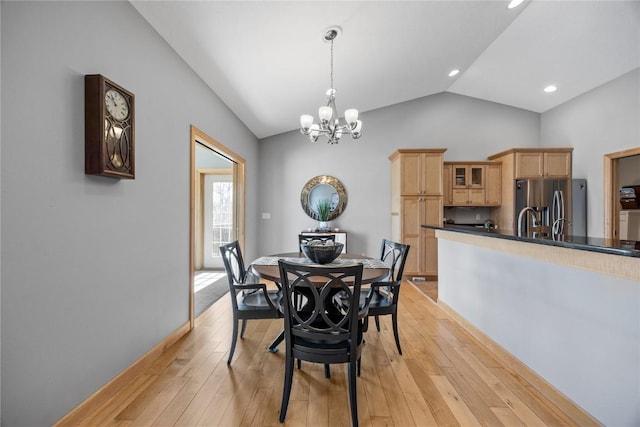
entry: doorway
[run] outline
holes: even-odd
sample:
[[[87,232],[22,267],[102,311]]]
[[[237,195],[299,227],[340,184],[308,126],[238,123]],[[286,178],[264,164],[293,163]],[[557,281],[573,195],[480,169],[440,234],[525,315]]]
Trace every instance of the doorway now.
[[[640,155],[640,147],[630,149],[604,155],[604,203],[605,207],[604,214],[604,237],[608,239],[618,239],[620,234],[619,225],[620,210],[619,195],[619,190],[622,185],[629,184],[620,180],[621,166],[621,162]]]
[[[190,315],[190,327],[194,328],[195,316],[195,303],[196,281],[198,290],[203,286],[201,282],[203,277],[211,276],[210,271],[217,272],[217,278],[225,277],[219,253],[216,249],[222,244],[228,241],[238,240],[242,248],[244,245],[245,207],[245,160],[195,127],[191,125],[190,208]],[[196,271],[205,270],[207,274],[200,274],[196,280]]]

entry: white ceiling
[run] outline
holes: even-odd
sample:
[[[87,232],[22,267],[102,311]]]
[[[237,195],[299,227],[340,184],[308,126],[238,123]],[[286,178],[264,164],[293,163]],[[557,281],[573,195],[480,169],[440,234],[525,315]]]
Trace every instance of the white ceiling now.
[[[130,1],[139,12],[259,139],[298,128],[300,113],[317,114],[317,108],[326,102],[325,92],[330,87],[330,44],[321,41],[324,30],[331,26],[340,26],[344,32],[334,43],[334,80],[340,114],[351,106],[362,112],[445,91],[488,100],[541,113],[640,66],[640,1],[593,1],[533,0],[513,9],[507,9],[507,0],[441,1],[181,1]],[[556,84],[559,90],[551,94],[543,93],[543,87]],[[455,67],[462,71],[451,79],[447,73]]]

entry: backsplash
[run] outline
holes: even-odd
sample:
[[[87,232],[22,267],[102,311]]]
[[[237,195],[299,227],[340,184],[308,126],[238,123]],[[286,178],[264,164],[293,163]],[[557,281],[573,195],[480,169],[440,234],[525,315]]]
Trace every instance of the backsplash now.
[[[491,207],[445,207],[443,217],[444,221],[453,222],[457,224],[483,224],[486,220],[491,218]]]

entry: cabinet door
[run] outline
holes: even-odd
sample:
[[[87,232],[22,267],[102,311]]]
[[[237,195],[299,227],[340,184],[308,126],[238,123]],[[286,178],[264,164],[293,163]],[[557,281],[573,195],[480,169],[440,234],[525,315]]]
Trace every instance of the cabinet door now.
[[[571,176],[571,153],[563,152],[555,153],[557,152],[548,152],[544,154],[544,176],[551,178],[567,178]]]
[[[421,168],[422,166],[421,175],[423,180],[421,184],[422,194],[435,195],[442,195],[443,189],[442,184],[443,164],[442,153],[423,153],[421,156]]]
[[[468,201],[469,205],[478,206],[484,206],[485,202],[485,189],[477,189],[473,188],[473,189],[468,190]]]
[[[420,233],[420,227],[422,223],[421,200],[423,198],[416,196],[406,196],[402,198],[402,231],[403,241],[408,237],[413,236],[417,237]]]
[[[460,205],[465,206],[468,204],[469,198],[469,190],[465,189],[453,189],[452,192],[452,203],[453,205],[462,206]]]
[[[437,239],[435,236],[435,230],[431,230],[425,229],[422,239],[423,254],[422,257],[424,264],[421,271],[427,275],[437,275],[438,271],[438,248]]]
[[[421,194],[422,177],[421,176],[421,153],[405,153],[401,155],[401,195],[417,195]]]
[[[543,176],[543,166],[544,158],[542,153],[518,152],[515,156],[515,178],[539,178]]]
[[[501,164],[494,165],[485,165],[485,204],[491,206],[497,206],[501,205],[502,182],[501,171]]]
[[[467,186],[471,188],[484,188],[484,182],[485,178],[484,177],[485,167],[482,165],[469,165],[467,171],[468,169],[467,176]]]
[[[441,226],[443,219],[443,208],[442,197],[438,196],[424,196],[422,201],[423,217],[423,222],[419,225],[436,225]]]
[[[422,197],[414,196],[406,196],[402,198],[402,227],[402,243],[410,245],[411,249],[405,263],[405,274],[409,277],[420,274],[421,244],[421,225],[423,220],[423,216],[421,207],[422,203]]]
[[[446,164],[443,168],[443,187],[444,205],[448,205],[452,204],[452,165]]]
[[[468,179],[467,172],[468,170],[466,165],[453,165],[452,168],[453,172],[452,188],[466,188]]]

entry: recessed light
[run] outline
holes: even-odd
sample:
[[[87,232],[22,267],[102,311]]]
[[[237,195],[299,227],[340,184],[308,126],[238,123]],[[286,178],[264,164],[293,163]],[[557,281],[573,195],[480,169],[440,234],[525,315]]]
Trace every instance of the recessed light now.
[[[450,77],[452,77],[458,74],[461,71],[458,69],[454,69],[450,71],[448,75]]]
[[[516,7],[520,5],[525,0],[511,0],[508,5],[508,8],[511,9]]]
[[[554,85],[550,85],[544,88],[544,92],[549,93],[555,92],[557,89],[558,88]]]

